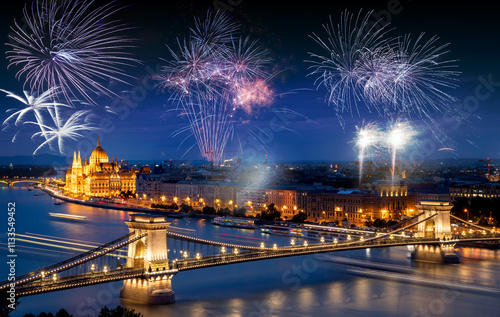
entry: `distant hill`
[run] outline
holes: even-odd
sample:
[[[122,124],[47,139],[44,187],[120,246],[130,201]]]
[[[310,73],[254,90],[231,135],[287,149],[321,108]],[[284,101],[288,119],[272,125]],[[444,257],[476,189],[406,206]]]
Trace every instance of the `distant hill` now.
[[[60,165],[66,165],[71,164],[72,158],[68,158],[66,157],[47,154],[41,154],[34,156],[0,156],[0,166],[10,165],[11,163],[14,165],[47,165],[51,166]]]

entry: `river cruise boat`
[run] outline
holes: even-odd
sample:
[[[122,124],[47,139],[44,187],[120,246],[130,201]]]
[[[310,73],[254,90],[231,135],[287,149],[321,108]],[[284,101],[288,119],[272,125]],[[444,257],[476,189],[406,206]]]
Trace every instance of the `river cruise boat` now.
[[[360,240],[362,236],[364,239],[375,236],[375,232],[371,230],[364,230],[330,226],[326,226],[307,224],[301,225],[266,225],[262,226],[261,231],[263,233],[288,236],[296,238],[300,238],[318,240],[323,240],[326,242],[340,242],[352,240]]]
[[[50,213],[49,211],[49,215],[52,217],[57,218],[63,220],[79,221],[83,221],[87,219],[87,217],[85,216],[74,215],[59,213]]]
[[[212,219],[212,224],[217,225],[229,227],[245,228],[249,228],[251,229],[255,228],[255,222],[252,220],[242,219],[227,217],[217,217]]]

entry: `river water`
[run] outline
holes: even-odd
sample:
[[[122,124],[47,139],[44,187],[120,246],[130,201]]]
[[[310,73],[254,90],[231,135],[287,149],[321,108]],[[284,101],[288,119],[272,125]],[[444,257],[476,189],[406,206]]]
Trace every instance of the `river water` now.
[[[474,248],[458,248],[462,263],[445,265],[410,261],[410,251],[405,246],[334,253],[330,255],[302,256],[253,262],[182,272],[172,278],[172,286],[178,302],[170,305],[150,306],[119,299],[122,282],[103,284],[22,298],[13,316],[22,316],[27,313],[56,312],[62,307],[75,316],[96,316],[102,306],[114,307],[120,305],[135,309],[147,317],[184,316],[469,316],[500,316],[500,251]],[[54,206],[55,199],[40,191],[17,187],[11,188],[3,187],[0,191],[4,213],[0,217],[1,231],[7,232],[7,202],[16,202],[15,228],[17,233],[41,234],[46,236],[75,239],[101,245],[129,232],[124,222],[128,217],[128,212],[83,206],[66,203]],[[232,243],[259,245],[262,240],[270,247],[273,243],[288,245],[289,238],[262,234],[259,229],[251,230],[212,226],[209,221],[190,218],[170,219],[172,231],[208,239]],[[68,250],[46,251],[43,247],[17,241],[16,275],[22,274],[57,262],[76,254]],[[355,261],[364,260],[398,268],[398,273],[356,267],[330,261],[329,256]],[[6,235],[2,234],[0,249],[0,281],[8,278]],[[55,221],[47,212],[57,212],[87,216],[87,222]]]

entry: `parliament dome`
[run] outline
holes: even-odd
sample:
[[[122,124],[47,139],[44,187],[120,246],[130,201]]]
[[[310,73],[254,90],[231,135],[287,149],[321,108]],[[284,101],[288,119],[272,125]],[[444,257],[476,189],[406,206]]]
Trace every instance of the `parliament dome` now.
[[[107,163],[109,162],[108,157],[106,153],[100,144],[100,140],[98,137],[98,142],[96,147],[91,154],[89,162],[90,164]]]

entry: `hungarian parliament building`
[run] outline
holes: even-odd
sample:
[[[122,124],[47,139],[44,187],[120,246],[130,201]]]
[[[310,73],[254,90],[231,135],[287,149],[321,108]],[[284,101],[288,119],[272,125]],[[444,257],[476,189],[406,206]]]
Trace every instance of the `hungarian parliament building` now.
[[[89,159],[81,158],[80,153],[74,152],[73,162],[71,168],[67,170],[66,176],[65,193],[78,197],[114,197],[119,196],[121,192],[128,192],[135,193],[136,189],[136,173],[127,168],[122,168],[115,157],[109,163],[109,158],[100,143],[99,138],[97,145],[91,154]]]

